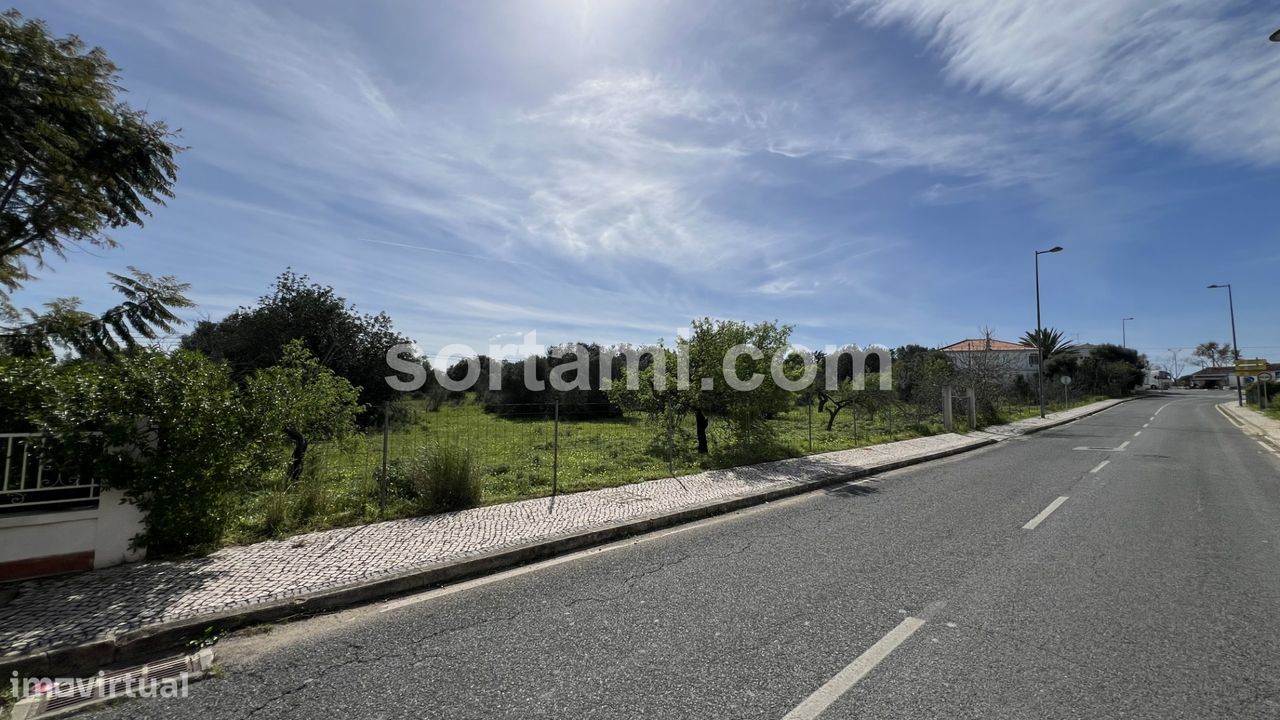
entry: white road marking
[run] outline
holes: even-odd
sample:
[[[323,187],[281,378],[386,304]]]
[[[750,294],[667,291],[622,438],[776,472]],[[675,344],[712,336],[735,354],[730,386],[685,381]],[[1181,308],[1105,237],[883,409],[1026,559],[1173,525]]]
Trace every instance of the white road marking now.
[[[1143,425],[1143,427],[1144,429],[1149,427],[1150,425],[1150,423],[1147,423]]]
[[[1131,441],[1126,441],[1117,447],[1113,448],[1086,446],[1072,448],[1077,451],[1090,451],[1115,452],[1124,451]]]
[[[1214,405],[1215,409],[1232,424],[1239,428],[1243,428],[1245,427],[1244,423],[1236,419],[1219,405]]]
[[[1141,430],[1134,432],[1134,437],[1140,436],[1142,432]]]
[[[1110,463],[1110,460],[1104,460],[1089,471],[1091,474],[1095,474],[1102,470],[1106,466]]]
[[[1033,530],[1058,508],[1070,498],[1067,496],[1061,496],[1051,503],[1035,517],[1023,526],[1023,530]]]
[[[894,650],[925,624],[925,620],[913,617],[908,617],[865,652],[838,673],[785,716],[782,720],[812,720],[817,717],[872,670]]]
[[[1162,410],[1169,406],[1169,405],[1173,403],[1167,403],[1156,410],[1152,417],[1154,419],[1155,416],[1159,414]]]

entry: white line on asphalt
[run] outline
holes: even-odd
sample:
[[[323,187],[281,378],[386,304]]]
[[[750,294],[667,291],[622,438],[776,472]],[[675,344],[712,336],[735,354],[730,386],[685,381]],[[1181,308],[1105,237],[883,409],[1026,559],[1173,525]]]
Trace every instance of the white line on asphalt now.
[[[905,641],[926,622],[922,618],[908,617],[875,644],[842,670],[785,716],[782,720],[813,720],[870,672],[895,649]]]
[[[1035,517],[1023,526],[1023,530],[1033,530],[1060,506],[1068,500],[1068,496],[1061,496],[1051,503]]]
[[[1152,417],[1154,418],[1157,415],[1164,409],[1173,403],[1166,403],[1156,410]]]
[[[1215,409],[1232,424],[1240,428],[1245,428],[1244,423],[1238,420],[1225,410],[1223,409],[1221,405],[1214,405]]]
[[[1104,467],[1110,463],[1110,460],[1104,460],[1089,471],[1091,474],[1095,474],[1102,470]]]
[[[1134,437],[1140,436],[1142,432],[1141,430],[1134,432]]]
[[[1150,423],[1147,423],[1143,425],[1143,427],[1144,429],[1149,427]]]
[[[1131,441],[1126,441],[1116,448],[1116,450],[1121,451],[1125,450],[1125,448],[1129,445]]]

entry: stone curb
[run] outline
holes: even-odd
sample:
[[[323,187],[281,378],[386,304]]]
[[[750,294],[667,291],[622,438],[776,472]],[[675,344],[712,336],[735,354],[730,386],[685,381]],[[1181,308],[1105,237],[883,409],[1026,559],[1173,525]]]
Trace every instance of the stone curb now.
[[[846,471],[833,472],[825,476],[759,492],[749,492],[671,512],[657,514],[497,550],[459,560],[436,563],[348,585],[306,593],[293,597],[224,610],[216,613],[149,626],[71,646],[0,659],[0,676],[17,670],[20,676],[49,676],[92,673],[108,665],[147,658],[179,649],[211,628],[221,633],[249,625],[292,619],[361,604],[489,574],[614,541],[739,510],[885,472],[954,456],[1001,442],[1004,438],[991,436],[972,439],[964,445]],[[1054,428],[1110,409],[1130,399],[1119,400],[1092,411],[1022,431],[1018,436]]]
[[[1249,412],[1244,412],[1233,402],[1219,403],[1217,407],[1238,423],[1238,427],[1248,435],[1253,436],[1270,444],[1280,450],[1280,435],[1274,434],[1271,428],[1258,422],[1254,416],[1259,412],[1248,407]]]

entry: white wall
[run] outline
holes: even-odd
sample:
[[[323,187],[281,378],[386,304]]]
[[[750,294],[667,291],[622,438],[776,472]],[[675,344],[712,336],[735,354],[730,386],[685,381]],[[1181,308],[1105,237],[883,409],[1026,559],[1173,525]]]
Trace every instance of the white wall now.
[[[140,560],[145,556],[145,548],[130,551],[130,544],[133,538],[143,530],[143,515],[135,504],[123,502],[124,492],[119,490],[108,490],[101,492],[95,538],[95,553],[94,568],[100,568]]]
[[[95,548],[98,510],[81,510],[21,515],[9,517],[0,517],[0,562],[5,562],[91,551]]]
[[[25,514],[0,518],[0,563],[27,560],[89,552],[94,553],[93,568],[99,568],[142,559],[146,550],[130,551],[130,540],[143,530],[143,516],[135,505],[121,502],[124,493],[116,489],[101,492],[99,507],[95,509]]]

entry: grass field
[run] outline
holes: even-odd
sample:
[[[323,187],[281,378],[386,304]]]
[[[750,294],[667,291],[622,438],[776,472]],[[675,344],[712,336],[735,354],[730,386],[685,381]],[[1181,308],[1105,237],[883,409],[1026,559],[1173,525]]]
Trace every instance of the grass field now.
[[[697,454],[693,418],[687,416],[671,431],[670,454],[665,423],[634,413],[617,419],[560,420],[557,452],[556,423],[545,417],[509,419],[487,413],[474,401],[430,410],[420,406],[408,421],[386,433],[388,461],[411,457],[434,443],[450,443],[469,448],[482,477],[482,505],[565,493],[604,488],[670,476],[883,443],[943,432],[940,413],[923,413],[898,405],[869,418],[843,409],[829,431],[827,413],[801,406],[763,421],[770,429],[743,443],[735,442],[727,422],[713,419],[709,431],[710,454]],[[417,514],[411,503],[389,495],[381,512],[378,478],[382,462],[384,436],[381,431],[357,434],[338,442],[317,444],[309,451],[302,481],[289,487],[277,482],[242,497],[226,542],[230,544]],[[1014,406],[1001,411],[1001,421],[1006,422],[1038,414],[1035,406]],[[963,415],[957,412],[958,431],[965,431]],[[1074,405],[1096,400],[1082,397]]]

